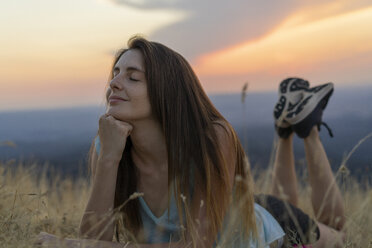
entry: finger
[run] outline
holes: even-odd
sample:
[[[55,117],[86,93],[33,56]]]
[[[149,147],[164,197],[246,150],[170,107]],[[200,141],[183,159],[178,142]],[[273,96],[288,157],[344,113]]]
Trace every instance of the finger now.
[[[118,120],[116,121],[120,126],[124,127],[129,131],[131,131],[133,128],[134,127],[130,124],[129,123]]]
[[[133,130],[133,126],[128,124],[127,126],[128,128],[128,135],[130,135]]]
[[[108,120],[111,120],[113,117],[111,115],[105,114],[101,116],[99,120],[101,122]]]
[[[31,241],[33,245],[41,245],[42,243],[42,241],[36,238],[32,240]]]
[[[100,115],[99,122],[99,123],[103,122],[107,117],[105,116],[107,115],[102,115],[101,117]]]
[[[31,240],[33,245],[39,247],[41,247],[44,241],[41,235],[39,233],[39,235]]]
[[[45,232],[40,232],[39,236],[44,237],[58,237],[56,235]]]
[[[112,115],[108,114],[104,117],[107,119],[115,119]]]

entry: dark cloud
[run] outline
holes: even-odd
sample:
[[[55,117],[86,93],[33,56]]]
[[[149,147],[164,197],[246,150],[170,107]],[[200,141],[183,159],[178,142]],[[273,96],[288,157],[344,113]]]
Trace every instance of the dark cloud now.
[[[311,1],[283,0],[279,1],[275,0],[251,1],[252,0],[215,0],[211,1],[199,0],[110,0],[118,4],[123,4],[142,9],[164,9],[184,11],[190,15],[187,18],[179,22],[164,27],[154,32],[150,37],[153,40],[157,40],[171,47],[182,54],[189,59],[193,59],[198,55],[218,50],[248,40],[258,39],[273,30],[279,25],[292,13],[308,4],[314,5],[321,3],[334,2],[337,0],[317,0]],[[358,7],[363,6],[368,2],[364,0],[356,1],[352,7]]]

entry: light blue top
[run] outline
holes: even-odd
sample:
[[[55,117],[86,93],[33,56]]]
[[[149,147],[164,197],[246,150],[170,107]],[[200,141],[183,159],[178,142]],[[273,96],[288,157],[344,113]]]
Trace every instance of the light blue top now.
[[[156,217],[152,212],[142,197],[138,197],[141,209],[140,212],[142,220],[145,240],[149,243],[167,243],[173,241],[178,241],[181,228],[179,222],[179,218],[175,200],[172,192],[171,197],[170,208],[165,211],[162,216]],[[232,245],[230,242],[228,247],[237,248],[262,248],[269,248],[269,244],[278,239],[280,245],[283,240],[284,232],[277,221],[273,217],[270,213],[257,203],[254,203],[254,208],[258,233],[258,240],[254,240],[243,236],[239,230],[233,240]],[[95,147],[98,155],[100,150],[100,144],[98,136],[95,140]],[[223,238],[227,232],[225,223],[223,229],[219,236]],[[230,216],[229,212],[226,216]],[[169,211],[169,217],[167,216]]]

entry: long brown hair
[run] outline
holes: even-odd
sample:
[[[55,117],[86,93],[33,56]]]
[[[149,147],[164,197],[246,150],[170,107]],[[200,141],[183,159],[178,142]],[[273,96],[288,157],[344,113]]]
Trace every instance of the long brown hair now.
[[[173,186],[181,225],[185,226],[187,235],[190,235],[194,242],[197,237],[195,230],[195,220],[198,214],[198,210],[190,208],[194,203],[192,197],[196,189],[201,192],[205,200],[205,204],[209,229],[212,235],[216,235],[221,228],[225,214],[231,200],[239,201],[239,206],[244,206],[244,210],[240,215],[247,233],[256,233],[253,205],[252,180],[246,156],[234,130],[212,104],[202,88],[198,79],[188,62],[178,53],[159,43],[149,41],[141,37],[135,36],[128,41],[128,49],[124,49],[119,52],[114,62],[114,66],[121,56],[129,49],[139,49],[144,58],[145,74],[150,102],[154,115],[161,124],[166,141],[168,156],[168,193]],[[132,144],[129,136],[118,170],[114,207],[116,208],[122,205],[136,191],[137,183],[137,173],[130,152]],[[223,157],[215,128],[217,122],[224,127],[234,145],[231,149],[236,153],[235,175],[240,179],[235,181],[234,195],[232,199],[229,183],[227,160]],[[136,236],[142,227],[138,200],[134,199],[126,203],[121,209],[122,216],[125,229]],[[192,211],[183,211],[184,206]],[[116,231],[122,228],[117,224]],[[189,187],[192,180],[193,187]],[[181,196],[188,201],[181,200]]]

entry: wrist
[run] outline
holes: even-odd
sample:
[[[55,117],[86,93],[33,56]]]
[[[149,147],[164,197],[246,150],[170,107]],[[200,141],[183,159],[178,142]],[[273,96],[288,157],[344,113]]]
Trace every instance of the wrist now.
[[[103,153],[98,156],[98,163],[100,163],[111,166],[113,164],[118,166],[118,165],[120,162],[122,155],[123,154],[107,153]]]
[[[99,181],[107,179],[111,180],[110,178],[116,178],[117,173],[120,161],[120,159],[116,157],[108,156],[99,156],[97,162],[95,177],[95,179],[99,178]]]

